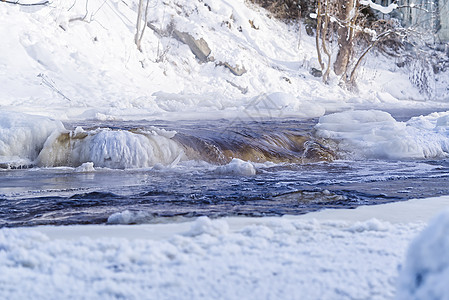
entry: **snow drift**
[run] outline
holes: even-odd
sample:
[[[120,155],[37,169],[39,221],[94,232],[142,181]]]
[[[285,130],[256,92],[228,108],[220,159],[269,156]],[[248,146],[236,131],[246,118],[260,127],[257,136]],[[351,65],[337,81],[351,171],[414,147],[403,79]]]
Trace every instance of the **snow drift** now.
[[[75,227],[58,228],[59,238],[54,239],[34,228],[0,229],[0,280],[2,284],[1,294],[5,299],[33,298],[51,298],[120,299],[125,298],[150,299],[262,299],[266,298],[281,299],[297,298],[318,299],[337,299],[342,298],[361,299],[390,299],[394,297],[397,266],[403,255],[407,244],[423,226],[418,224],[391,224],[387,222],[374,220],[359,222],[271,219],[257,223],[251,219],[244,221],[244,225],[225,219],[212,220],[203,216],[192,222],[180,224],[127,226]],[[180,231],[157,239],[158,234],[169,231],[180,227]],[[76,236],[77,230],[88,230],[93,237]],[[114,218],[129,221],[129,213]],[[124,233],[123,238],[111,237],[119,232]]]
[[[411,244],[408,251],[406,261],[401,273],[399,284],[397,299],[403,300],[449,299],[449,287],[447,283],[449,279],[449,239],[448,235],[449,227],[449,210],[446,210],[434,219],[428,226]]]

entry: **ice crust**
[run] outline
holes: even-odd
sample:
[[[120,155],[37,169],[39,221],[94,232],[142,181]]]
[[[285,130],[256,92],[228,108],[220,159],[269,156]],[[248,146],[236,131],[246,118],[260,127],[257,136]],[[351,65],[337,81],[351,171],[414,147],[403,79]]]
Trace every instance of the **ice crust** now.
[[[140,130],[133,132],[122,130],[98,129],[89,132],[77,127],[73,132],[66,130],[61,122],[49,118],[19,113],[1,111],[0,116],[0,163],[7,165],[34,165],[46,167],[64,166],[77,167],[85,166],[76,170],[85,172],[93,170],[93,166],[115,169],[152,167],[156,164],[171,165],[177,164],[184,156],[183,147],[171,139],[175,133],[156,128],[144,131]],[[92,162],[92,166],[85,165]]]
[[[340,148],[353,154],[370,158],[411,159],[440,158],[448,157],[449,153],[449,123],[448,125],[449,112],[439,113],[433,113],[427,116],[415,117],[405,122],[398,122],[387,112],[373,110],[365,111],[348,111],[327,115],[320,118],[316,127],[318,135],[324,138],[328,138],[338,140]]]
[[[165,136],[159,134],[155,131],[150,131],[132,132],[121,130],[100,129],[87,133],[86,137],[72,139],[70,144],[66,145],[62,145],[56,140],[45,147],[39,156],[39,164],[46,166],[64,165],[75,166],[88,162],[92,162],[95,166],[115,169],[134,168],[144,168],[151,167],[158,163],[166,165],[171,164],[176,164],[184,155],[182,147],[176,142]]]
[[[39,154],[47,140],[52,135],[58,135],[65,130],[61,122],[44,117],[14,112],[0,111],[0,162],[6,164],[17,165],[25,165],[32,164]]]

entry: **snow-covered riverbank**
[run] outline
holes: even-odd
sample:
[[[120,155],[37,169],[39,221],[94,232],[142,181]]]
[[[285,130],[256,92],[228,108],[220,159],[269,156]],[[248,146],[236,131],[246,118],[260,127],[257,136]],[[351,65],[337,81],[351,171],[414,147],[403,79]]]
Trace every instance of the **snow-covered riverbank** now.
[[[408,245],[424,228],[431,217],[449,205],[449,197],[440,197],[345,210],[329,210],[296,217],[272,218],[235,218],[211,220],[206,217],[184,223],[127,226],[123,225],[19,228],[0,230],[0,297],[7,299],[59,299],[63,298],[104,299],[274,299],[393,299],[396,293],[399,272],[403,266]],[[422,243],[415,248],[427,243],[426,238],[421,238]],[[438,264],[439,257],[435,257],[433,263]]]
[[[430,99],[410,83],[409,76],[412,71],[409,67],[399,67],[399,58],[387,57],[373,50],[365,60],[358,76],[358,92],[350,92],[340,87],[338,77],[332,77],[328,85],[310,74],[311,68],[319,68],[314,40],[295,24],[287,25],[273,18],[264,10],[242,0],[166,1],[154,1],[148,15],[151,28],[147,28],[142,43],[142,52],[138,51],[134,42],[137,0],[111,1],[92,0],[86,1],[55,0],[48,6],[25,7],[4,3],[0,7],[0,36],[4,46],[0,48],[0,108],[49,116],[61,120],[82,119],[99,120],[225,118],[266,116],[271,117],[315,117],[338,110],[376,108],[447,108],[449,75],[440,72],[432,83],[434,97]],[[209,62],[200,62],[187,46],[172,33],[175,29],[207,42],[211,52]],[[246,73],[236,77],[226,66],[245,68]]]

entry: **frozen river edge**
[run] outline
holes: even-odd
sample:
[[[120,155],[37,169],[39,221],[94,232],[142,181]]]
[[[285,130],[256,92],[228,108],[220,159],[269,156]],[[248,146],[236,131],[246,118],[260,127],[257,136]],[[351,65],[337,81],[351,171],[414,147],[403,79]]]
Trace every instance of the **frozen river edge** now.
[[[415,199],[407,201],[389,203],[380,205],[368,206],[361,206],[354,209],[326,209],[302,215],[293,216],[275,217],[250,218],[244,217],[235,217],[221,218],[228,224],[231,231],[236,232],[247,226],[254,225],[264,225],[269,224],[275,221],[288,220],[306,221],[314,220],[322,222],[329,221],[364,222],[372,219],[392,223],[408,223],[427,222],[438,213],[449,207],[449,196],[443,196],[424,199]],[[59,226],[40,226],[29,228],[22,228],[18,230],[34,230],[42,233],[46,235],[51,239],[76,239],[82,237],[88,237],[94,239],[108,237],[132,239],[145,239],[158,240],[170,238],[174,235],[187,233],[193,224],[194,226],[194,221],[175,223],[159,224],[121,225],[81,225]]]

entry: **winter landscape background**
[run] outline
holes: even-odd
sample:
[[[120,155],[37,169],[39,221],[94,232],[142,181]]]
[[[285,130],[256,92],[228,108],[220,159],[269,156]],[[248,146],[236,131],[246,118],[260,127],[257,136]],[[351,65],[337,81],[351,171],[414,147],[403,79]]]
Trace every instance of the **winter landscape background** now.
[[[316,39],[316,21],[338,25],[338,15],[331,15],[334,2],[325,2],[301,1],[294,5],[312,3],[316,6],[301,10],[301,22],[286,19],[251,2],[240,0],[152,0],[140,3],[135,0],[57,0],[49,2],[0,2],[0,203],[0,297],[6,299],[212,299],[448,299],[449,289],[445,283],[449,277],[448,198],[447,190],[449,141],[449,84],[446,1],[437,1],[439,15],[419,28],[396,20],[401,8],[389,1],[346,1],[371,9],[372,15],[385,17],[386,28],[354,27],[365,35],[355,43],[351,69],[362,56],[353,78],[337,75],[334,68],[327,69],[326,51],[334,63],[341,48],[337,36],[321,27],[325,38]],[[145,206],[113,206],[137,190],[142,197],[152,197],[159,193],[184,199],[173,191],[190,184],[199,176],[211,195],[187,194],[193,210],[200,201],[205,212],[176,214],[183,203],[170,215],[156,214]],[[250,185],[268,187],[268,211],[239,212],[239,204],[247,204],[257,189],[244,190]],[[375,199],[360,190],[355,199],[330,185],[363,186],[374,181]],[[307,208],[283,216],[272,200],[278,196]],[[306,182],[309,190],[296,190],[302,174],[317,176]],[[211,209],[221,198],[233,199],[232,205]],[[229,140],[229,132],[241,132],[242,140]],[[148,8],[136,26],[140,4]],[[89,201],[103,202],[99,209],[89,210]],[[350,169],[353,178],[346,182],[339,177]],[[141,192],[142,187],[155,185],[155,190]],[[388,29],[391,40],[379,40]],[[318,59],[317,42],[323,58],[323,67]],[[355,17],[348,9],[348,21]],[[420,199],[405,196],[408,192]]]

